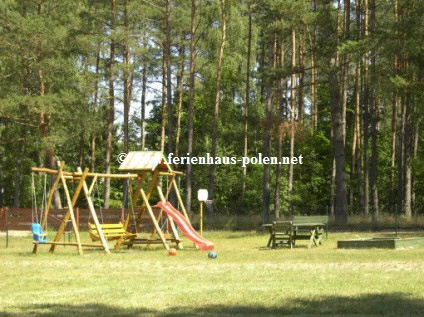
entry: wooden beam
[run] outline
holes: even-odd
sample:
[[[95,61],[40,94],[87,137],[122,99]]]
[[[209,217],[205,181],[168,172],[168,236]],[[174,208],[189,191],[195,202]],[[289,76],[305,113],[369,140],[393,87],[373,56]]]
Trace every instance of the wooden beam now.
[[[176,193],[177,199],[179,203],[179,207],[181,208],[183,214],[187,221],[191,224],[190,220],[187,213],[182,199],[176,182],[174,178],[172,182],[175,191]]]
[[[146,194],[142,188],[140,191],[140,192],[145,205],[146,206],[154,226],[165,248],[169,251],[169,246],[167,243],[167,242],[155,217],[152,209],[149,203],[148,198]]]
[[[64,233],[66,226],[67,223],[70,218],[70,214],[69,207],[66,213],[58,230],[54,239],[54,242],[58,242],[60,240]],[[75,205],[77,201],[81,191],[83,183],[84,182],[86,177],[87,177],[88,169],[85,169],[87,170],[83,173],[81,178],[76,189],[72,198],[72,207],[75,207]],[[55,244],[52,244],[49,251],[53,253],[55,249]]]
[[[68,189],[66,181],[63,174],[59,173],[58,175],[60,176],[65,194],[70,214],[70,216],[75,235],[75,236],[77,243],[78,252],[81,256],[83,253],[79,233],[79,229],[78,229],[73,210],[72,202]],[[61,164],[62,169],[62,171],[65,164],[63,161]]]
[[[164,198],[166,199],[164,200],[168,200],[168,198],[173,186],[173,181],[175,180],[176,176],[174,175],[172,176],[171,177],[170,182],[169,182],[167,190]]]
[[[159,176],[174,176],[181,175],[181,176],[185,174],[181,172],[172,171],[174,172],[161,172],[160,171]]]
[[[162,188],[161,190],[160,186],[156,186],[156,188],[160,197],[161,201],[164,203],[167,201],[170,191],[172,188],[172,180],[176,179],[175,178],[175,174],[171,176],[171,180],[169,183],[166,193],[166,195],[163,195]],[[163,211],[163,209],[161,209],[157,218],[157,222],[159,222],[162,217]],[[150,239],[153,239],[154,235],[155,235],[156,231],[154,228],[151,234]],[[172,218],[168,217],[167,217],[169,220],[173,222]],[[160,176],[160,173],[159,174]]]
[[[167,216],[168,220],[171,227],[172,233],[173,231],[174,239],[176,240],[177,247],[180,251],[182,248],[181,240],[179,237],[178,231],[172,218],[168,215]],[[163,193],[160,187],[158,185],[157,188],[162,203],[166,203],[166,198]]]
[[[80,245],[84,247],[90,247],[103,248],[103,245],[99,244],[97,244],[83,243],[79,244],[75,242],[33,242],[35,248],[39,245],[62,245],[66,246],[67,245],[74,246],[78,246]]]
[[[153,172],[152,177],[152,179],[147,191],[147,193],[144,193],[144,191],[140,190],[139,193],[143,192],[146,196],[147,197],[147,201],[149,200],[152,192],[156,185],[157,179],[159,173],[159,169],[157,169]],[[144,207],[145,209],[147,205],[145,203],[143,198],[143,203],[141,207],[141,211],[136,223],[137,228],[140,225],[142,217],[144,212]]]
[[[91,196],[93,190],[96,184],[98,176],[97,175],[93,177],[92,182],[89,189],[88,194],[89,195]]]
[[[82,183],[82,185],[86,198],[89,207],[90,213],[96,227],[101,243],[103,246],[105,253],[110,254],[108,243],[105,237],[100,224],[98,220],[97,216],[91,196],[89,194],[89,190],[87,184],[84,179]],[[78,172],[81,172],[81,168],[79,166],[78,168]],[[87,167],[83,173],[87,172],[88,174],[88,169]]]
[[[96,173],[91,173],[92,172],[88,173],[89,178],[90,177],[94,177],[96,176],[102,178],[115,178],[122,179],[133,178],[137,178],[140,176],[137,174],[116,174]],[[33,167],[30,169],[34,172],[41,172],[49,174],[54,174],[52,175],[58,174],[58,172],[60,171],[46,168],[41,168]],[[78,178],[82,176],[82,172],[63,172],[63,175],[67,177],[68,176],[75,177],[73,178]]]

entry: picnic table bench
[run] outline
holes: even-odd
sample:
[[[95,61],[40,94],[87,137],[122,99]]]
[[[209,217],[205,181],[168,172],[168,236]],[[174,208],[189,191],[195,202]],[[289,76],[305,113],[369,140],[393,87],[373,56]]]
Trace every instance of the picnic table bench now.
[[[314,243],[316,247],[322,244],[322,237],[324,233],[328,235],[328,216],[293,216],[293,219],[289,221],[275,221],[271,224],[262,225],[269,229],[270,234],[267,246],[273,248],[273,249],[281,245],[286,245],[293,248],[298,240],[309,240],[308,247],[309,249]]]

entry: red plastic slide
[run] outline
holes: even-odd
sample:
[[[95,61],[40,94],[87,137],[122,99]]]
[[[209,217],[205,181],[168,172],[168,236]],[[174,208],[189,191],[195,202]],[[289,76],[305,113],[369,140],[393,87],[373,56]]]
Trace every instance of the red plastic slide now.
[[[194,243],[199,246],[199,249],[203,251],[214,250],[215,244],[205,239],[198,234],[187,220],[179,211],[174,208],[170,202],[166,202],[164,205],[161,201],[156,206],[164,210],[176,223],[186,237]]]

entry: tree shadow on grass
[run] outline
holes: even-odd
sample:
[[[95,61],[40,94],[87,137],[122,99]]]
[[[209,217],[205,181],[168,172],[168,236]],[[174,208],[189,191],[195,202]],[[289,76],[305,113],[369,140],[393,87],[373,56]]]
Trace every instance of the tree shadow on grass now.
[[[242,305],[206,305],[198,307],[188,306],[184,307],[178,306],[160,310],[154,310],[143,308],[125,308],[100,304],[73,305],[53,304],[45,304],[31,305],[12,308],[19,313],[5,312],[0,312],[1,317],[23,317],[30,316],[53,317],[78,316],[96,317],[107,316],[121,317],[138,316],[177,317],[190,316],[208,317],[217,316],[229,316],[233,317],[250,316],[373,316],[423,316],[424,308],[424,300],[411,297],[402,293],[388,293],[384,294],[365,294],[357,297],[329,296],[313,299],[293,299],[281,306]]]

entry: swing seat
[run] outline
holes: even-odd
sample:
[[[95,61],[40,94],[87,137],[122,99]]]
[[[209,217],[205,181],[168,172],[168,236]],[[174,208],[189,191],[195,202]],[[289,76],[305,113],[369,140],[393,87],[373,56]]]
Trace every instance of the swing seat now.
[[[41,225],[37,223],[33,223],[31,226],[32,228],[33,240],[36,242],[43,243],[47,242],[47,234],[43,233]]]
[[[105,237],[107,241],[113,240],[117,240],[123,238],[124,240],[134,238],[138,235],[137,234],[126,231],[122,223],[119,223],[115,224],[100,224],[100,226]],[[95,224],[89,224],[89,233],[91,238],[93,242],[95,241],[99,241],[100,237],[96,227]]]

